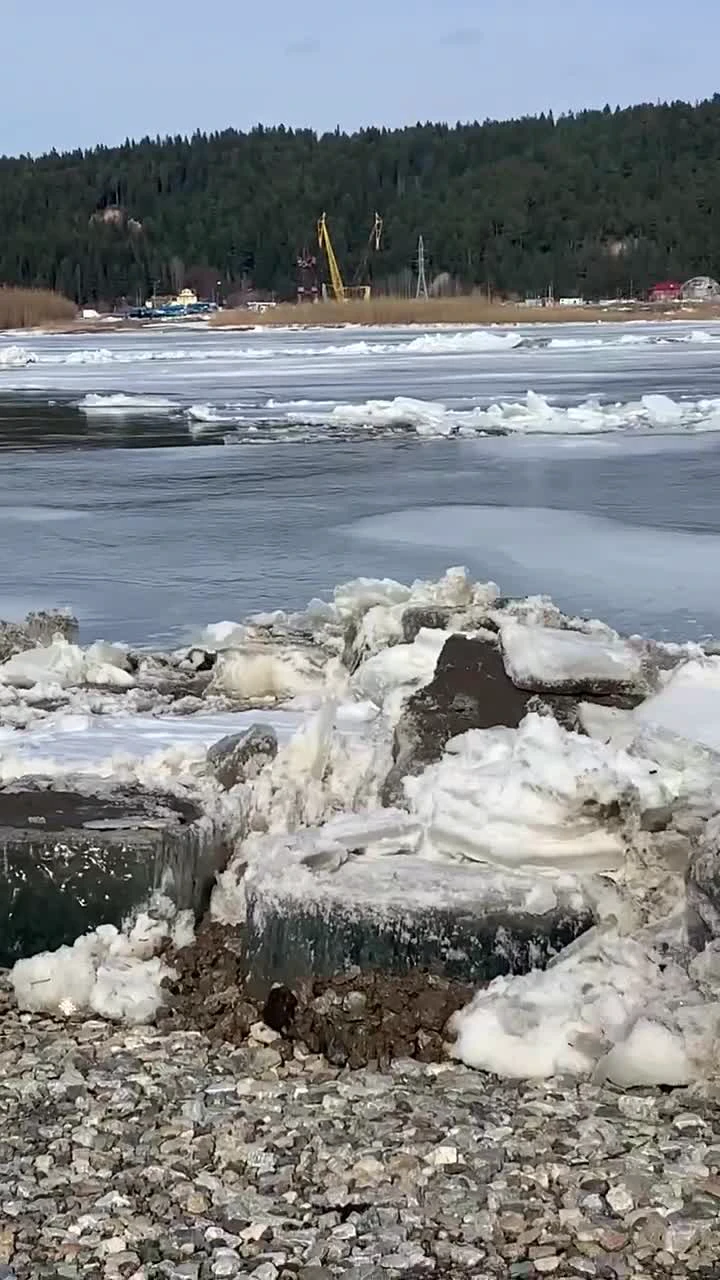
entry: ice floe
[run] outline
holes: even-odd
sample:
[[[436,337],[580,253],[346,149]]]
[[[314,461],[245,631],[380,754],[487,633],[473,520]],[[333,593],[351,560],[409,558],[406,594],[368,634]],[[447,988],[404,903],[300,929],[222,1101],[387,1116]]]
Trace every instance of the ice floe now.
[[[341,403],[320,411],[289,411],[286,416],[288,422],[327,429],[353,429],[369,432],[406,431],[429,437],[472,436],[486,434],[550,434],[589,435],[623,430],[642,431],[661,430],[720,431],[720,399],[675,400],[665,394],[645,394],[636,401],[609,403],[595,398],[572,406],[555,405],[545,396],[530,389],[524,398],[464,409],[450,407],[444,403],[400,396],[390,400],[369,400],[363,403]]]
[[[14,345],[0,347],[0,369],[15,368],[21,368],[36,362],[36,357],[34,353],[22,347]]]
[[[77,404],[82,413],[104,415],[157,414],[162,415],[169,414],[178,410],[180,406],[176,400],[161,396],[118,393],[108,394],[87,393]]]

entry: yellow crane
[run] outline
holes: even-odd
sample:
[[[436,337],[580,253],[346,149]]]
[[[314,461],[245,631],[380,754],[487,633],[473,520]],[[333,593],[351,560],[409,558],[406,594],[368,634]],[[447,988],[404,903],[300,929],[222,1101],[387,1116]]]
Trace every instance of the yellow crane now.
[[[325,255],[328,266],[331,288],[335,302],[342,302],[346,301],[345,288],[340,270],[335,254],[327,225],[326,213],[324,211],[317,225],[319,247]]]
[[[323,213],[317,224],[318,244],[327,261],[331,292],[336,302],[345,302],[351,297],[359,297],[364,300],[368,300],[372,294],[370,284],[345,286],[333,247],[327,223],[326,213]],[[367,259],[370,247],[378,251],[380,247],[383,227],[383,220],[376,211],[363,264],[367,266]]]

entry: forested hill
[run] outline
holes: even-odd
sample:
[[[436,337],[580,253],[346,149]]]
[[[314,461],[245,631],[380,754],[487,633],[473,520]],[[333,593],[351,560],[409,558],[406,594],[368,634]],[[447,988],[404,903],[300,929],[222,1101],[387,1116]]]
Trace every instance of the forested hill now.
[[[412,267],[419,233],[425,238],[431,276],[444,271],[466,284],[484,285],[497,292],[522,294],[544,291],[552,281],[556,294],[612,295],[645,289],[661,278],[720,273],[720,94],[694,107],[683,103],[453,127],[429,124],[397,130],[368,129],[351,135],[273,128],[128,143],[118,148],[0,160],[0,282],[52,287],[83,301],[145,298],[155,280],[159,291],[221,279],[226,297],[244,278],[258,289],[293,295],[297,252],[313,243],[317,216],[326,209],[339,261],[349,280],[362,260],[375,209],[385,217],[383,246],[372,267],[375,283],[398,289]]]

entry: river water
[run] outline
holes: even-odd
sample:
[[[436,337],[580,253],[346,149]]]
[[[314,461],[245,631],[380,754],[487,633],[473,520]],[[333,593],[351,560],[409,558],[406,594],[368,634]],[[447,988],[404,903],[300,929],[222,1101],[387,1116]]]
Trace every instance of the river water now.
[[[717,567],[720,550],[720,326],[672,324],[465,332],[381,331],[220,333],[182,328],[93,337],[0,337],[0,616],[15,617],[36,606],[69,605],[80,617],[83,635],[143,643],[182,639],[206,623],[272,607],[296,607],[354,576],[435,577],[450,564],[463,564],[509,593],[547,592],[565,609],[599,615],[622,629],[678,639],[720,635]]]

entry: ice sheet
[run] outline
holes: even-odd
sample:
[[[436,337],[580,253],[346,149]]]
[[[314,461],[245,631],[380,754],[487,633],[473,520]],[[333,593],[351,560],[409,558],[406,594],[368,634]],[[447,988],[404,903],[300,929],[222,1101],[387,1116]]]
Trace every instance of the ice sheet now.
[[[159,784],[173,777],[189,780],[204,761],[207,748],[224,736],[239,732],[260,720],[272,726],[281,742],[289,740],[306,719],[304,712],[274,710],[270,712],[249,711],[181,716],[97,716],[58,712],[24,730],[0,729],[0,780],[7,782],[30,774],[49,777],[76,774],[90,775],[107,779],[124,777],[139,778],[147,785]]]
[[[674,605],[680,617],[708,614],[708,601],[714,597],[720,553],[720,535],[639,526],[577,512],[544,508],[459,505],[415,508],[367,518],[342,527],[343,535],[376,542],[445,551],[448,557],[462,555],[480,577],[492,578],[501,583],[504,591],[522,596],[537,589],[537,584],[558,600],[573,598],[577,607],[616,621],[621,628],[625,618],[642,612],[651,625],[654,616],[666,620]]]
[[[720,753],[720,657],[711,657],[703,660],[687,662],[670,673],[662,689],[639,706],[634,713],[635,720],[641,724],[672,733]]]
[[[515,684],[524,689],[560,689],[595,684],[624,686],[638,684],[642,674],[642,653],[611,632],[606,635],[588,634],[548,627],[529,626],[511,618],[501,623],[500,631],[505,668]]]

